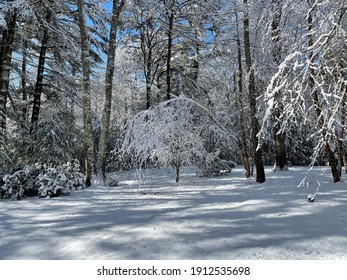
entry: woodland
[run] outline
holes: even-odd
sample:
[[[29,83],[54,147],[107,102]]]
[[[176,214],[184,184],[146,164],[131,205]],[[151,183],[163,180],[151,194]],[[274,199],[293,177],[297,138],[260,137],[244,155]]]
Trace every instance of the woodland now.
[[[253,177],[260,184],[266,181],[264,165],[272,165],[275,172],[283,172],[292,166],[329,166],[332,182],[339,182],[343,172],[347,172],[346,148],[347,60],[347,2],[342,0],[82,0],[0,0],[0,178],[0,198],[16,198],[33,195],[48,196],[68,193],[70,189],[91,186],[94,175],[109,184],[117,184],[117,179],[108,177],[109,172],[142,168],[173,167],[177,183],[180,179],[180,169],[185,166],[199,167],[198,175],[208,177],[228,173],[236,164],[243,165],[245,178]]]

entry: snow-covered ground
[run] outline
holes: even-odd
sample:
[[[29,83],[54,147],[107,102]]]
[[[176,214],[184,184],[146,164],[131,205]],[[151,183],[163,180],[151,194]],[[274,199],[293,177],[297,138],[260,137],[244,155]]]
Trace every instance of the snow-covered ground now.
[[[256,259],[347,259],[347,182],[333,184],[329,168],[315,168],[306,174],[307,168],[291,167],[290,171],[273,173],[267,168],[267,181],[263,184],[256,184],[253,178],[244,179],[242,168],[238,167],[226,176],[207,178],[196,178],[193,169],[186,169],[179,184],[175,184],[173,171],[165,170],[157,170],[138,172],[127,172],[119,174],[121,185],[115,188],[107,188],[95,185],[86,190],[72,193],[69,197],[64,197],[49,199],[28,199],[20,201],[0,201],[0,259]],[[314,194],[319,185],[320,189],[313,204],[307,201],[308,194]],[[298,186],[307,174],[306,180]],[[342,178],[346,181],[346,175]]]

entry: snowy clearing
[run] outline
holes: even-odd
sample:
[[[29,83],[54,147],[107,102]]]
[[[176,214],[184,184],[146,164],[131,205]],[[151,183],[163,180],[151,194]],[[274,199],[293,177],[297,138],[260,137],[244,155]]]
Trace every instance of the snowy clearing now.
[[[115,188],[107,188],[95,185],[86,190],[75,192],[69,196],[49,199],[28,199],[20,201],[0,201],[0,259],[256,259],[347,259],[347,182],[333,184],[329,167],[316,167],[308,173],[303,186],[297,187],[306,176],[307,168],[291,167],[290,171],[273,173],[267,168],[267,181],[263,184],[256,184],[253,179],[244,179],[242,167],[238,167],[228,175],[209,178],[197,178],[193,169],[186,169],[179,184],[175,183],[174,172],[166,169],[138,172],[126,172],[118,174],[121,184]],[[319,192],[313,203],[307,202],[307,195],[314,194],[320,184]]]

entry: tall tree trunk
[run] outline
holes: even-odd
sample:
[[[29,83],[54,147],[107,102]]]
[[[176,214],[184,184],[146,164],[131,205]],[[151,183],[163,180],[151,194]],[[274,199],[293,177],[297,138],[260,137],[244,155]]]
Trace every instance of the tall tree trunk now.
[[[248,146],[247,141],[247,136],[246,132],[244,112],[243,97],[243,75],[242,60],[241,43],[239,31],[238,20],[238,16],[236,11],[236,25],[237,35],[236,33],[237,39],[236,37],[238,56],[237,60],[238,66],[238,94],[237,98],[238,102],[237,102],[239,109],[239,114],[241,134],[242,143],[243,151],[243,163],[245,170],[245,175],[248,179],[251,175]]]
[[[172,90],[171,87],[171,60],[172,56],[173,36],[173,28],[174,18],[174,14],[172,10],[172,7],[170,7],[168,11],[168,19],[169,23],[168,30],[168,35],[167,42],[168,40],[167,58],[166,80],[167,88],[166,97],[168,101],[171,97]]]
[[[322,109],[319,100],[318,91],[316,87],[314,78],[315,74],[313,67],[309,67],[309,72],[308,83],[310,87],[311,91],[311,98],[312,98],[316,114],[318,125],[322,132],[322,138],[321,140],[323,144],[324,150],[328,159],[329,165],[330,165],[334,183],[339,182],[341,178],[340,173],[338,167],[338,163],[333,151],[329,143],[329,137],[326,130],[324,117],[322,113]],[[312,29],[313,31],[313,22],[312,11],[314,8],[314,1],[308,0],[309,10],[307,17],[308,31],[307,44],[308,50],[308,59],[311,63],[314,58],[313,47],[314,43]]]
[[[103,180],[105,180],[106,174],[107,156],[109,136],[110,123],[111,111],[112,100],[113,78],[114,74],[115,62],[116,43],[117,30],[119,23],[119,17],[122,10],[125,4],[125,0],[113,0],[113,8],[108,49],[107,64],[105,79],[105,90],[102,120],[101,134],[100,138],[98,160],[97,173],[102,176]]]
[[[341,107],[340,112],[340,118],[341,128],[340,135],[338,135],[338,143],[340,163],[341,165],[343,164],[346,174],[347,172],[347,164],[345,144],[344,142],[346,129],[346,116],[347,96],[347,89],[346,85],[342,85],[342,94],[343,94]]]
[[[175,168],[176,174],[175,179],[176,183],[178,183],[180,179],[180,165],[181,165],[180,161],[180,157],[178,154],[178,156],[175,163]]]
[[[275,170],[287,170],[287,161],[285,143],[285,133],[280,131],[281,126],[280,121],[280,117],[282,113],[282,104],[280,94],[276,92],[275,99],[275,103],[279,104],[274,113],[276,123],[274,127],[275,147]],[[282,48],[280,40],[280,35],[281,31],[280,24],[282,16],[282,0],[272,0],[273,19],[272,24],[272,39],[274,46],[273,56],[274,60],[276,66],[279,67],[281,60],[281,54]]]
[[[78,0],[77,3],[78,7],[79,25],[80,30],[81,50],[82,72],[82,84],[83,106],[83,127],[84,143],[85,165],[86,185],[89,186],[91,185],[91,181],[93,169],[93,137],[92,133],[91,112],[90,89],[90,69],[89,52],[89,48],[86,24],[86,20],[84,8],[84,0]]]
[[[16,13],[6,18],[7,25],[5,30],[3,31],[1,44],[0,55],[0,148],[4,142],[5,144],[6,136],[6,117],[7,113],[6,110],[8,91],[12,57],[14,36],[15,32],[16,24]]]
[[[22,97],[23,103],[22,116],[23,120],[26,120],[27,116],[27,104],[26,106],[27,98],[26,84],[27,80],[27,52],[28,44],[26,40],[24,38],[23,47],[22,68],[21,79]]]
[[[152,51],[151,47],[148,51],[146,67],[146,105],[146,109],[149,109],[151,105],[151,100],[152,82],[151,84],[152,78]]]
[[[259,143],[258,135],[259,129],[259,122],[257,117],[256,100],[256,96],[255,79],[253,65],[252,66],[251,50],[249,26],[248,4],[248,0],[243,0],[245,12],[244,10],[243,28],[244,26],[244,46],[245,52],[246,68],[248,75],[248,89],[249,101],[251,116],[251,124],[252,130],[251,135],[256,171],[256,180],[259,184],[265,182],[265,174],[262,156],[262,151],[260,147],[258,147]]]
[[[34,129],[37,124],[39,118],[39,114],[41,105],[41,99],[43,87],[43,83],[45,66],[46,54],[48,46],[48,42],[49,36],[48,32],[48,28],[47,25],[44,29],[40,52],[38,67],[37,72],[37,76],[33,97],[34,97],[33,102],[33,107],[32,112],[31,123],[30,132],[33,132]],[[51,16],[49,11],[47,11],[47,23],[49,23],[50,19]]]

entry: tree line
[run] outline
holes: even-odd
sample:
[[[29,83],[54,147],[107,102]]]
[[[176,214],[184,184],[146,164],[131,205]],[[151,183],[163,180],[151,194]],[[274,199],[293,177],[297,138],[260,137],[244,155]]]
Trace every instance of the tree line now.
[[[255,1],[251,0],[67,0],[3,0],[0,7],[0,168],[7,171],[19,165],[41,162],[59,164],[75,158],[82,162],[88,186],[94,173],[105,179],[107,170],[131,165],[136,158],[135,152],[140,150],[143,156],[141,163],[162,162],[154,147],[164,147],[158,153],[170,150],[176,156],[167,158],[174,161],[171,165],[190,164],[199,161],[232,160],[243,164],[246,178],[255,174],[257,183],[265,182],[264,164],[274,164],[274,170],[286,170],[289,164],[326,164],[330,166],[334,183],[340,181],[343,165],[347,171],[346,148],[346,4],[344,0],[296,0],[292,1],[268,0]],[[161,126],[162,133],[153,134],[156,124]],[[146,134],[151,145],[144,149]]]

